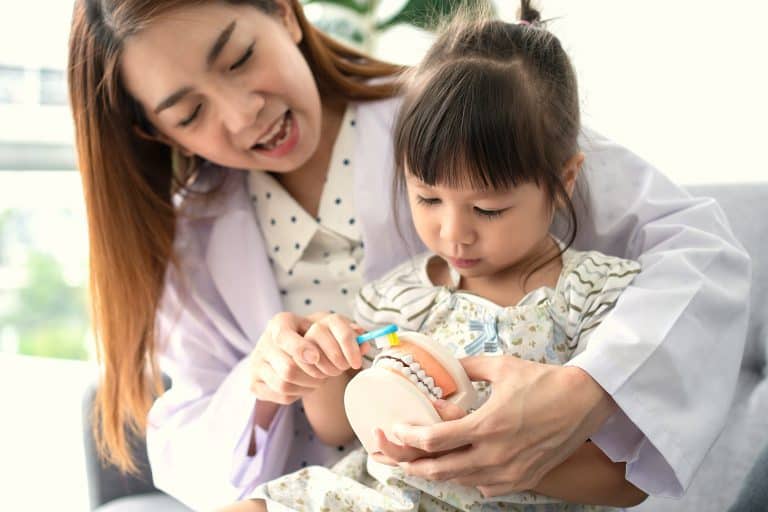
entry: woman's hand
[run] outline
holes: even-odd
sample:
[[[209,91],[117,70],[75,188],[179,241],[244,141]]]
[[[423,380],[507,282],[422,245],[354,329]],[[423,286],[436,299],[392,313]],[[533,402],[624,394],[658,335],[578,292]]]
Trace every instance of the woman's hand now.
[[[281,404],[291,403],[310,394],[325,383],[328,378],[338,376],[348,369],[360,369],[362,357],[370,345],[359,346],[355,338],[363,330],[344,317],[336,314],[318,313],[307,318],[284,312],[276,315],[270,320],[251,355],[251,389],[258,399]]]
[[[429,452],[429,457],[399,464],[406,473],[432,480],[450,480],[463,485],[475,486],[487,497],[535,488],[543,476],[566,459],[592,435],[616,409],[614,401],[587,373],[576,367],[561,367],[525,361],[512,356],[474,356],[461,361],[471,380],[491,382],[493,391],[487,402],[474,412],[461,418],[429,426],[395,425],[393,432],[405,445]]]
[[[393,443],[389,441],[381,429],[376,429],[375,432],[377,444],[377,451],[370,455],[378,462],[390,465],[395,466],[402,462],[408,462],[425,457],[433,457],[440,454],[431,453],[420,449]],[[443,421],[447,421],[461,418],[465,416],[466,412],[456,405],[445,400],[435,400],[434,405],[436,410]]]
[[[251,372],[251,389],[259,400],[272,402],[278,404],[289,404],[312,392],[324,383],[328,376],[315,366],[320,360],[321,352],[312,340],[305,339],[304,334],[313,326],[310,319],[284,312],[276,315],[270,320],[250,356]]]

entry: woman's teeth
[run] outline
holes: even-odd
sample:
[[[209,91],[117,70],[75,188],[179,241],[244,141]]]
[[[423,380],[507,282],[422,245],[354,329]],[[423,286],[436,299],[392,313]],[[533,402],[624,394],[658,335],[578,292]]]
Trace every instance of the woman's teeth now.
[[[444,391],[438,386],[436,386],[432,377],[428,376],[419,363],[414,361],[413,355],[396,350],[387,350],[376,357],[373,365],[379,367],[395,371],[401,374],[413,382],[417,387],[421,391],[429,398],[434,399],[441,399]]]
[[[276,123],[270,131],[254,145],[260,148],[269,150],[273,149],[283,143],[287,138],[290,133],[292,118],[286,113],[279,122]]]

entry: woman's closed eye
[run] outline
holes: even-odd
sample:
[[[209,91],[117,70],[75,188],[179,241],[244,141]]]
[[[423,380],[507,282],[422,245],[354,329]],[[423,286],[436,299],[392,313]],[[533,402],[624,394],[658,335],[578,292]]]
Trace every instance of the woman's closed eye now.
[[[202,107],[202,104],[197,104],[197,105],[191,114],[186,118],[180,121],[179,124],[180,127],[186,127],[190,125],[195,119],[198,115]]]
[[[231,71],[235,70],[245,64],[250,58],[253,54],[253,50],[254,48],[255,42],[248,47],[243,55],[234,63],[229,67],[230,72]]]

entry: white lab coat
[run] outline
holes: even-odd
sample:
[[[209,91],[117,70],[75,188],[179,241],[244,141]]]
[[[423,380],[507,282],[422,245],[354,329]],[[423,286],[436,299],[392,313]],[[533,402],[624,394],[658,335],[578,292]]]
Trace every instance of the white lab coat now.
[[[579,233],[574,246],[639,260],[644,268],[594,335],[589,348],[569,363],[587,370],[613,397],[621,409],[592,440],[614,459],[627,461],[628,480],[653,495],[680,496],[723,426],[736,381],[746,332],[750,271],[749,258],[734,237],[720,208],[712,199],[692,198],[644,161],[611,141],[589,132],[581,140],[587,163],[579,181],[587,183],[588,195],[575,203],[579,214]],[[282,407],[267,433],[257,428],[258,455],[247,457],[247,444],[253,432],[254,397],[249,390],[248,356],[267,321],[282,307],[246,188],[244,171],[209,169],[201,174],[201,183],[214,174],[227,176],[217,201],[183,199],[175,244],[185,281],[171,267],[158,321],[162,368],[172,379],[173,387],[156,402],[149,414],[148,450],[156,486],[196,509],[208,509],[246,497],[253,486],[282,474],[293,436],[291,407]],[[375,278],[420,249],[406,244],[395,228],[391,199],[392,161],[390,132],[398,99],[359,104],[356,122],[360,133],[353,163],[357,209],[365,245],[364,271],[367,280]],[[406,207],[401,200],[401,228],[407,237],[414,237]]]

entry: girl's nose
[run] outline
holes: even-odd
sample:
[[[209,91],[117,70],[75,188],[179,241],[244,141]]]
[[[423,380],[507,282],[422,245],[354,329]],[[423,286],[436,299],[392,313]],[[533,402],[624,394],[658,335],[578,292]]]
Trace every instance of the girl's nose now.
[[[475,242],[476,236],[475,231],[470,222],[468,222],[461,212],[453,212],[447,214],[443,219],[440,228],[440,236],[446,241],[453,244],[462,245],[469,245]]]

